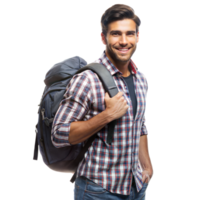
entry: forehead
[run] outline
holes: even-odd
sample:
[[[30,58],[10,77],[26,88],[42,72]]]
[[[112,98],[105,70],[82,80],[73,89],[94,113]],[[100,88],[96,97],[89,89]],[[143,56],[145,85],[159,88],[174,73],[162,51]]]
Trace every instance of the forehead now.
[[[112,22],[108,25],[108,32],[115,30],[122,31],[122,32],[131,31],[136,31],[136,23],[131,19],[122,19],[124,20],[120,20]]]

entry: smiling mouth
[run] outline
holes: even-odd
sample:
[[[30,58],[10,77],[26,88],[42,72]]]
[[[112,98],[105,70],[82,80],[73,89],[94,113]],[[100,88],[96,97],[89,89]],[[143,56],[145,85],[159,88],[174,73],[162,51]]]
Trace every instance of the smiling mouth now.
[[[114,48],[121,53],[126,53],[132,48]]]

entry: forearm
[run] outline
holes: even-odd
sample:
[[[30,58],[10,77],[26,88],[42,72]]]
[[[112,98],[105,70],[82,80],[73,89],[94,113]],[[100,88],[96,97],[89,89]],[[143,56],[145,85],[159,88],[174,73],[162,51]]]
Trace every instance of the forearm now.
[[[69,143],[73,145],[76,144],[80,143],[86,140],[94,134],[96,133],[104,127],[110,122],[114,119],[112,117],[106,110],[86,121],[82,121],[72,122],[70,126],[69,139]]]
[[[144,135],[140,137],[139,152],[139,158],[141,166],[143,170],[147,170],[149,173],[150,177],[150,179],[153,174],[153,169],[150,158],[148,150],[148,146],[147,135]]]

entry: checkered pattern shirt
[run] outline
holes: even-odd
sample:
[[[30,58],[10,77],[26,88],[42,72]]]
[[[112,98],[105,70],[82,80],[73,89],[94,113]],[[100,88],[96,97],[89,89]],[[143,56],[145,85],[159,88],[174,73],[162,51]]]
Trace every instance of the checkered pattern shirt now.
[[[110,72],[117,86],[119,91],[122,91],[129,107],[126,113],[121,118],[117,119],[112,143],[111,145],[107,144],[106,140],[108,132],[108,127],[107,125],[97,133],[99,137],[95,139],[91,146],[85,154],[84,158],[79,164],[77,172],[77,176],[84,176],[111,192],[126,195],[130,194],[132,182],[132,178],[134,175],[137,191],[140,191],[143,185],[142,180],[142,169],[141,169],[138,157],[139,153],[139,146],[140,136],[147,134],[144,115],[145,111],[147,87],[148,88],[146,79],[137,69],[135,65],[131,60],[130,65],[135,87],[135,91],[137,102],[137,110],[135,120],[133,117],[132,104],[127,85],[120,71],[115,67],[104,53],[96,62],[103,64]],[[71,123],[79,120],[84,121],[88,120],[105,110],[105,103],[104,99],[105,95],[105,91],[101,82],[95,73],[89,70],[88,70],[76,75],[75,75],[67,86],[63,101],[61,103],[53,123],[52,132],[52,142],[57,148],[71,145],[68,141]]]

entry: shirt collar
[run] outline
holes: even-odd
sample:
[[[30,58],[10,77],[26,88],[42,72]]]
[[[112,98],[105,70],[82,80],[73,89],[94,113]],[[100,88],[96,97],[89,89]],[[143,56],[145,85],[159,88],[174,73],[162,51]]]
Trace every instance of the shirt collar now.
[[[113,64],[106,55],[105,52],[105,50],[100,58],[100,61],[110,72],[112,76],[116,74],[121,74],[122,76],[122,74]],[[134,73],[136,76],[137,72],[137,68],[135,64],[132,60],[130,60],[130,64],[129,64],[131,72],[134,76]]]

